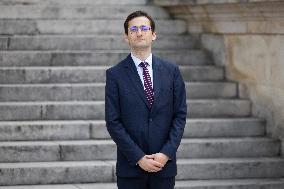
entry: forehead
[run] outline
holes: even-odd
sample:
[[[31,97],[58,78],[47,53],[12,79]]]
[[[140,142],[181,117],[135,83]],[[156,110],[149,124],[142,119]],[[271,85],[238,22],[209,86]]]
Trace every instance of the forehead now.
[[[150,26],[150,21],[147,17],[141,16],[142,17],[137,17],[129,21],[129,27],[134,26],[146,25]]]

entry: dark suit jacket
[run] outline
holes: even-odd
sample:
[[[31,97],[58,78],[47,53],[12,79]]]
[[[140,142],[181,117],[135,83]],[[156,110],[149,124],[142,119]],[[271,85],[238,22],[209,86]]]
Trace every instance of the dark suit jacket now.
[[[122,177],[137,177],[142,176],[147,173],[136,164],[145,154],[151,154],[160,152],[166,154],[170,159],[162,170],[156,173],[150,173],[162,177],[169,177],[177,175],[176,152],[182,137],[186,120],[187,111],[185,87],[181,74],[177,65],[172,64],[160,59],[153,55],[153,63],[154,101],[151,110],[146,99],[142,83],[137,72],[135,65],[130,55],[119,63],[106,71],[106,94],[105,98],[106,122],[107,128],[112,138],[117,146],[117,154],[116,175]]]

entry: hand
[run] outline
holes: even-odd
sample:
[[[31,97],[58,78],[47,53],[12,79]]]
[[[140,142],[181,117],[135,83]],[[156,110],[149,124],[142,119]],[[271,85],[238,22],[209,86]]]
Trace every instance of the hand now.
[[[167,162],[169,159],[169,157],[162,153],[157,153],[155,154],[154,155],[154,160],[160,163],[164,166]]]
[[[161,163],[154,160],[155,156],[156,155],[146,155],[138,161],[138,165],[144,170],[148,172],[157,172],[161,170],[164,165]]]

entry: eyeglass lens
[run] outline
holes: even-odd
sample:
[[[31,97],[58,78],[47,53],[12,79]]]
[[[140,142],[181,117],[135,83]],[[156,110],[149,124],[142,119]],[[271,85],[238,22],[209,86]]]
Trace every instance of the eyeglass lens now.
[[[151,29],[151,27],[143,25],[141,26],[137,27],[139,26],[134,26],[130,27],[130,31],[133,32],[138,32],[139,27],[141,31],[147,31]]]

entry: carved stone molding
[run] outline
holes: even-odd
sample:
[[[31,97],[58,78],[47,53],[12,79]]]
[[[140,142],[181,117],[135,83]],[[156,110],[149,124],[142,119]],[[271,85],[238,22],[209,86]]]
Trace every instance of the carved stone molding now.
[[[164,7],[176,18],[188,20],[188,32],[228,33],[246,33],[277,34],[284,34],[284,1],[262,0],[222,0],[218,1],[206,0],[195,1],[177,0],[167,3],[169,1],[155,0],[156,3]]]

